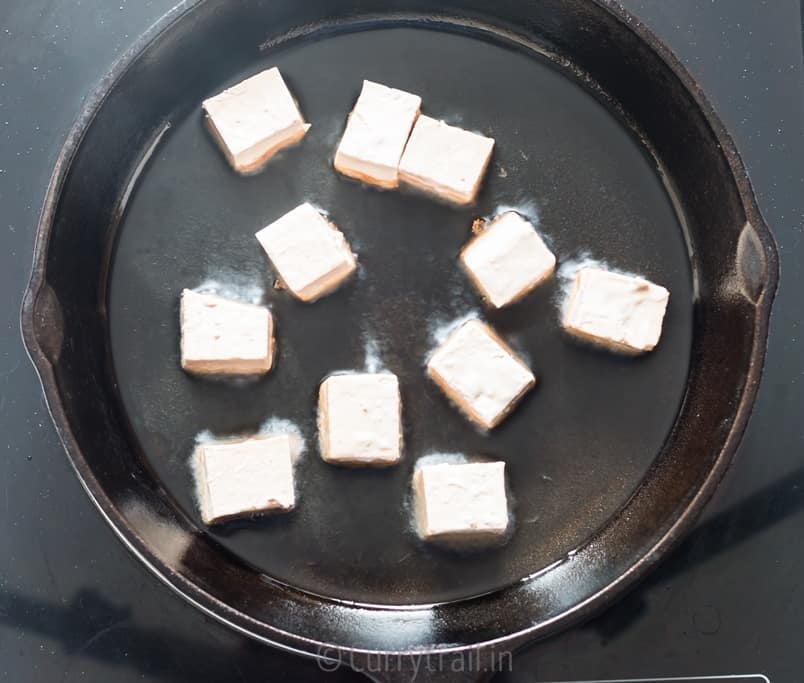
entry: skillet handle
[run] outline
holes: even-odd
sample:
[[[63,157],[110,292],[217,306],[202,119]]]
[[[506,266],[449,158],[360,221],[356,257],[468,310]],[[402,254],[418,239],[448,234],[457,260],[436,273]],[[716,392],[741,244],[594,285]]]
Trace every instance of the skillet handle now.
[[[52,365],[56,365],[61,351],[64,334],[64,320],[61,305],[54,291],[47,283],[43,283],[38,289],[29,288],[24,297],[22,309],[22,328],[23,336],[29,351],[33,353],[37,351],[47,359]]]
[[[769,275],[775,276],[775,272],[769,274],[769,261],[773,256],[768,253],[774,249],[771,245],[765,246],[762,241],[756,228],[750,221],[746,221],[742,229],[738,240],[736,258],[738,285],[743,295],[754,304],[758,303],[762,294],[768,283]]]

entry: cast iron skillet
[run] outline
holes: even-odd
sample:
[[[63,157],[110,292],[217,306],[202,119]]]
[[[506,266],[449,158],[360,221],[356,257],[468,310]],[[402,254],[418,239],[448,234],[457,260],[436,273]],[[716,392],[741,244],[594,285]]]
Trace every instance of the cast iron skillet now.
[[[250,636],[305,655],[344,659],[360,669],[376,653],[442,653],[488,664],[493,655],[562,629],[610,601],[654,565],[691,525],[732,460],[757,391],[778,267],[776,250],[732,141],[688,73],[642,24],[608,0],[448,1],[436,12],[422,0],[208,1],[180,6],[157,24],[109,74],[87,105],[58,159],[39,225],[32,278],[23,303],[22,330],[61,438],[87,491],[123,541],[156,575],[197,607]],[[454,260],[473,220],[507,206],[516,206],[540,225],[563,264],[589,255],[667,286],[672,296],[661,346],[645,357],[630,360],[573,343],[562,334],[558,324],[559,278],[507,311],[486,312]],[[328,164],[363,77],[422,94],[425,112],[496,137],[495,157],[476,206],[457,210],[412,193],[372,191],[336,175]],[[199,430],[228,434],[252,431],[270,416],[298,422],[309,446],[298,470],[301,504],[295,513],[207,530],[197,520],[187,460]],[[417,456],[451,451],[506,459],[514,504],[515,533],[505,547],[468,555],[423,548],[409,526],[408,487]],[[178,369],[178,293],[211,278],[239,287],[261,287],[279,322],[277,369],[258,382],[236,385],[192,378]],[[497,431],[486,436],[470,428],[421,372],[436,326],[475,310],[531,361],[541,384]],[[330,371],[363,367],[368,343],[403,386],[406,456],[402,465],[379,472],[325,466],[317,455],[313,409],[318,382]],[[198,103],[226,85],[278,64],[313,127],[303,143],[249,179],[232,174],[204,129]],[[359,254],[361,277],[314,305],[299,304],[271,287],[272,276],[252,233],[305,199],[327,208]],[[388,663],[378,678],[410,675],[415,656]]]

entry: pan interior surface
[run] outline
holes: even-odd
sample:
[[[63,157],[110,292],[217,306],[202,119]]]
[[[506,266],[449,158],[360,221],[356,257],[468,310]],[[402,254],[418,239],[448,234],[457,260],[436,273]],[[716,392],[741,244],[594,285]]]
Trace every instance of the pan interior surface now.
[[[254,61],[204,83],[206,97],[263,69],[278,65],[311,128],[301,144],[284,152],[256,176],[240,177],[231,171],[204,126],[198,98],[185,99],[179,86],[167,129],[142,168],[119,225],[109,273],[107,300],[112,363],[120,398],[139,451],[173,503],[200,527],[189,463],[197,434],[205,430],[221,436],[251,432],[273,417],[297,423],[307,444],[297,470],[298,509],[291,513],[214,527],[205,532],[243,561],[276,580],[319,595],[368,603],[406,605],[450,601],[495,591],[559,561],[618,514],[662,450],[685,394],[693,329],[692,273],[682,222],[652,157],[614,110],[564,70],[534,52],[476,33],[378,24],[369,30],[317,33],[264,50]],[[493,215],[503,207],[517,208],[537,222],[562,264],[591,256],[617,269],[639,274],[671,290],[661,345],[645,357],[627,358],[572,342],[559,329],[560,278],[554,278],[508,310],[487,311],[456,261],[476,217]],[[457,209],[407,191],[374,191],[337,175],[330,166],[334,151],[364,78],[421,95],[425,114],[495,137],[494,157],[476,205]],[[514,534],[505,546],[470,555],[424,547],[410,526],[409,489],[415,459],[436,452],[504,459],[513,501]],[[276,318],[278,351],[274,369],[264,378],[242,385],[191,377],[179,368],[179,292],[211,280],[243,289],[261,289]],[[439,327],[473,312],[486,320],[527,359],[539,380],[536,388],[498,429],[487,435],[474,430],[425,376],[423,366]],[[335,468],[319,459],[315,414],[318,385],[330,372],[365,369],[369,351],[399,377],[402,391],[405,453],[400,465],[382,470]],[[359,256],[359,276],[331,295],[306,305],[273,288],[273,274],[253,233],[305,200],[327,210]]]

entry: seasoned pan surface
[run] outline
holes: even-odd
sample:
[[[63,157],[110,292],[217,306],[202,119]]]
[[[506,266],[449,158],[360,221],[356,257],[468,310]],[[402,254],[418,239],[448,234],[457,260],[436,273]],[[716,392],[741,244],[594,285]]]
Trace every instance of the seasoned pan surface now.
[[[289,43],[229,77],[234,83],[262,68],[279,65],[312,127],[306,139],[256,176],[244,179],[233,174],[205,130],[196,99],[182,103],[190,113],[164,136],[139,180],[122,223],[110,277],[109,314],[114,367],[125,409],[146,459],[181,508],[198,522],[187,459],[199,430],[225,434],[254,430],[270,416],[292,420],[301,426],[308,448],[298,470],[300,504],[297,513],[209,532],[232,551],[271,576],[323,595],[379,603],[430,603],[484,593],[520,579],[560,559],[618,511],[650,467],[672,426],[686,383],[692,324],[691,273],[681,225],[659,176],[637,139],[593,96],[542,59],[480,37],[419,28],[378,28]],[[641,273],[672,291],[664,338],[655,353],[635,360],[575,345],[562,334],[558,321],[559,278],[539,289],[513,309],[483,316],[530,359],[540,386],[504,424],[487,436],[476,431],[447,401],[422,370],[437,327],[483,307],[456,260],[475,217],[494,214],[499,205],[519,206],[535,216],[562,261],[590,253],[616,267]],[[425,113],[479,130],[497,139],[494,160],[477,206],[459,210],[410,193],[368,190],[333,173],[331,157],[364,77],[421,94]],[[415,458],[423,454],[455,452],[505,459],[516,507],[514,537],[506,547],[470,557],[426,550],[415,540],[405,502]],[[178,298],[183,287],[195,287],[209,280],[262,288],[277,318],[279,354],[274,372],[245,387],[195,379],[181,372],[178,356]],[[318,382],[335,370],[363,369],[371,341],[380,360],[401,379],[405,428],[405,459],[399,467],[375,471],[336,468],[321,462],[316,444],[315,410]],[[359,255],[360,277],[342,289],[310,306],[272,288],[272,275],[253,233],[305,200],[326,208]],[[209,95],[228,83],[211,82]]]
[[[65,148],[41,222],[34,275],[23,312],[23,329],[63,438],[85,486],[125,541],[170,585],[215,616],[274,643],[314,654],[321,643],[366,650],[453,648],[545,633],[599,605],[655,562],[700,509],[733,455],[757,386],[776,271],[775,251],[728,138],[678,65],[638,26],[635,34],[618,11],[593,2],[546,2],[522,17],[519,3],[503,4],[494,16],[468,2],[436,18],[406,6],[209,2],[175,12],[104,86]],[[456,263],[474,218],[493,215],[502,207],[516,208],[536,222],[564,265],[590,257],[661,283],[672,292],[662,342],[652,354],[626,359],[571,342],[557,325],[563,279],[556,278],[507,311],[488,312]],[[364,77],[420,94],[425,113],[496,138],[493,161],[476,205],[458,210],[413,193],[369,190],[331,170],[331,157]],[[197,517],[188,460],[199,431],[225,435],[251,432],[271,418],[294,421],[308,444],[297,471],[300,506],[291,514],[205,529]],[[425,548],[409,527],[409,481],[417,456],[454,452],[507,461],[516,530],[507,545],[481,553],[459,554]],[[279,352],[275,369],[257,382],[236,384],[192,378],[179,370],[178,301],[180,291],[210,281],[263,297],[277,318]],[[536,390],[490,436],[474,430],[424,376],[423,364],[442,327],[468,314],[483,316],[528,360],[539,378]],[[379,472],[326,466],[318,456],[314,409],[318,383],[330,372],[362,368],[377,361],[401,378],[406,455],[399,466]],[[200,100],[260,70],[278,65],[313,128],[298,147],[286,151],[259,174],[245,179],[232,173],[202,124]],[[252,234],[304,200],[326,208],[359,255],[360,277],[313,305],[301,304],[273,288],[273,275]]]

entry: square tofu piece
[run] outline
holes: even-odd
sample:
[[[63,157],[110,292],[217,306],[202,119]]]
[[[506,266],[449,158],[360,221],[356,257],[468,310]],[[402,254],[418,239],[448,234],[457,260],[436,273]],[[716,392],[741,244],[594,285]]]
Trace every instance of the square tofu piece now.
[[[475,199],[491,157],[494,140],[426,116],[422,114],[417,120],[407,144],[399,166],[399,177],[405,183],[459,205],[469,204]]]
[[[508,528],[509,521],[505,482],[505,463],[501,462],[484,463],[424,465],[415,472],[413,482],[416,523],[420,536],[426,541],[440,541],[449,543],[479,541],[492,541],[503,536]]]
[[[510,210],[493,219],[487,227],[464,247],[460,256],[460,260],[476,287],[492,306],[499,308],[518,300],[554,273],[556,259],[531,224],[517,213]]]
[[[477,320],[470,320],[449,335],[447,340],[433,353],[427,365],[429,375],[466,416],[483,428],[490,429],[496,426],[514,407],[517,403],[535,384],[535,378],[531,371],[487,325]]]
[[[574,279],[564,311],[563,325],[566,330],[575,336],[625,354],[638,354],[652,350],[657,344],[661,336],[663,320],[669,298],[669,290],[643,279],[591,267],[580,270]]]
[[[227,299],[186,289],[182,292],[180,310],[181,344],[181,365],[184,370],[198,374],[221,374],[242,375],[263,374],[271,370],[273,358],[273,319],[270,311],[265,307]]]
[[[220,146],[231,166],[240,173],[250,173],[259,170],[278,150],[301,140],[310,126],[303,119],[296,102],[286,85],[278,69],[274,67],[249,78],[204,101],[202,105],[207,117],[207,125]]]
[[[362,91],[348,120],[346,128],[335,156],[334,167],[342,174],[385,188],[394,188],[398,186],[398,166],[412,127],[419,114],[421,97],[369,81],[364,81]]]
[[[356,260],[342,233],[312,206],[306,203],[299,206],[258,232],[256,236],[275,268],[280,279],[292,294],[303,301],[312,301],[334,289],[356,270]]]
[[[226,442],[203,443],[198,445],[193,455],[193,466],[200,513],[205,524],[211,524],[268,511],[286,511],[294,508],[295,500],[293,462],[290,437],[285,433]]]
[[[324,460],[331,463],[353,465],[392,465],[399,461],[401,453],[401,404],[397,377],[390,373],[346,374],[329,376],[321,385],[319,396],[319,429],[321,453]]]

